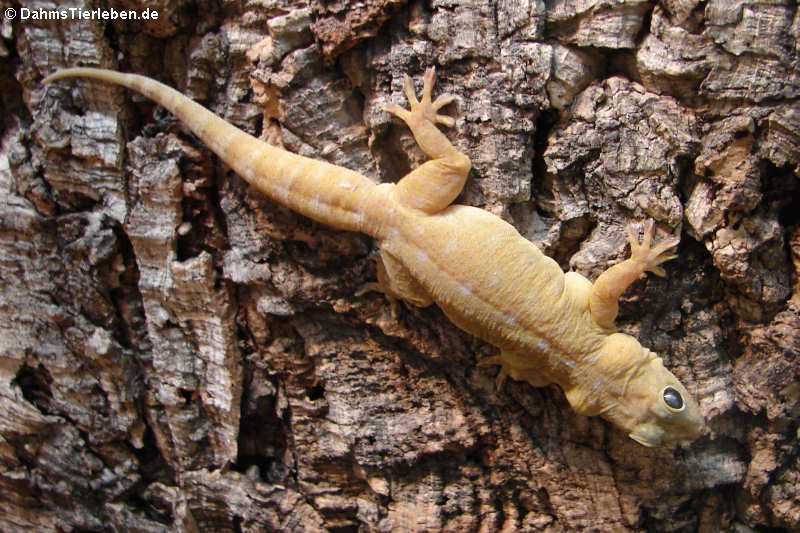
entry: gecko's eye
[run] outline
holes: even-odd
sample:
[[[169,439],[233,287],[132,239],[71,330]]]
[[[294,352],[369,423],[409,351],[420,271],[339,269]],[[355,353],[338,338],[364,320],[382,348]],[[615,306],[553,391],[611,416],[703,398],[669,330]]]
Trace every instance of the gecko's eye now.
[[[662,391],[662,397],[664,402],[669,409],[675,412],[681,411],[685,405],[682,397],[679,391],[672,387],[668,386]]]

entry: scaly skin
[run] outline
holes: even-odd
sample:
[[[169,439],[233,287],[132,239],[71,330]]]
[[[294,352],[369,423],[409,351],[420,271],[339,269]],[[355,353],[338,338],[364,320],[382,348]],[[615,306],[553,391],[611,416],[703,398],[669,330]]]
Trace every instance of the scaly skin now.
[[[80,68],[59,71],[45,79],[45,84],[65,77],[87,77],[115,83],[142,93],[169,110],[243,178],[270,197],[304,215],[334,227],[367,233],[380,241],[378,282],[365,285],[365,290],[379,290],[392,300],[401,299],[420,307],[436,303],[456,325],[500,348],[500,354],[482,363],[500,365],[498,385],[508,376],[540,387],[554,382],[561,386],[574,409],[581,414],[600,415],[627,431],[630,437],[647,446],[668,445],[694,439],[702,432],[703,419],[693,398],[657,357],[633,338],[614,330],[618,298],[634,280],[647,271],[664,275],[659,264],[673,257],[666,252],[678,243],[671,239],[651,248],[654,228],[650,222],[641,243],[630,228],[631,258],[606,270],[594,284],[578,273],[565,273],[510,225],[486,211],[464,205],[450,205],[463,188],[471,163],[435,125],[453,126],[454,120],[437,112],[454,99],[446,95],[431,101],[435,70],[426,70],[421,99],[417,99],[410,79],[406,77],[405,90],[410,110],[392,104],[385,109],[407,123],[420,147],[431,159],[395,184],[376,185],[356,172],[284,151],[244,133],[171,88],[145,77],[98,69]]]

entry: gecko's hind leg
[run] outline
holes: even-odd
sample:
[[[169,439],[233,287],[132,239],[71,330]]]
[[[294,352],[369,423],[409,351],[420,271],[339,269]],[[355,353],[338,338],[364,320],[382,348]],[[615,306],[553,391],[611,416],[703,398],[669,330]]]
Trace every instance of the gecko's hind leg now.
[[[433,301],[422,286],[416,281],[408,270],[393,256],[382,249],[377,260],[377,282],[366,283],[356,294],[358,296],[370,291],[382,292],[393,305],[393,314],[397,312],[396,305],[398,298],[412,305],[419,307],[425,307],[431,305]]]
[[[430,100],[435,78],[435,70],[430,68],[425,71],[421,99],[417,99],[411,80],[407,75],[405,81],[405,90],[410,109],[406,109],[394,104],[388,106],[384,109],[406,122],[419,146],[431,159],[401,179],[398,183],[393,193],[396,200],[404,205],[422,210],[427,213],[436,213],[451,204],[462,190],[471,166],[469,158],[454,147],[443,133],[436,127],[437,123],[452,127],[456,121],[451,117],[439,114],[439,109],[452,102],[455,97],[451,95],[441,95],[434,101]]]
[[[528,358],[520,356],[512,352],[502,350],[499,356],[494,356],[478,362],[478,366],[484,366],[499,365],[500,367],[496,381],[498,391],[501,387],[508,376],[515,380],[526,381],[534,387],[541,387],[549,385],[552,381],[525,362]]]

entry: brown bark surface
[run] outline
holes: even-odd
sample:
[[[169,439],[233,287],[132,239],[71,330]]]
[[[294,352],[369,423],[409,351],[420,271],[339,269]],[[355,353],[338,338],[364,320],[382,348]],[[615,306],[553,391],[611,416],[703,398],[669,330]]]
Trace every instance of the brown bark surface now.
[[[794,0],[281,0],[58,2],[59,9],[154,9],[159,20],[43,19],[53,2],[5,0],[0,45],[0,531],[9,532],[503,531],[704,532],[800,531],[800,180],[800,13]],[[475,365],[496,350],[453,327],[437,308],[392,308],[380,294],[353,295],[362,284],[375,279],[374,243],[366,236],[331,230],[297,215],[252,191],[166,112],[126,90],[81,80],[42,86],[41,80],[60,66],[97,66],[149,75],[177,88],[234,124],[288,149],[356,170],[378,181],[394,181],[425,160],[407,130],[380,109],[389,102],[402,103],[402,76],[438,66],[438,91],[456,93],[458,123],[447,135],[473,160],[473,171],[459,202],[482,207],[506,219],[563,265],[593,278],[626,255],[624,226],[648,218],[682,237],[678,258],[667,264],[668,278],[643,278],[623,297],[619,325],[663,357],[667,366],[698,396],[710,433],[683,449],[645,449],[602,420],[574,415],[560,390],[510,381],[498,392],[493,369]]]

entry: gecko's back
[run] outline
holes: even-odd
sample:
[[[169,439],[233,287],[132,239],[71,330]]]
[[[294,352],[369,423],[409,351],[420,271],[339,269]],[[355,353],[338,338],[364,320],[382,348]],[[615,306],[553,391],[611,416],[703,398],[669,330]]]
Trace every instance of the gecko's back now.
[[[459,327],[505,350],[517,352],[538,352],[543,371],[560,381],[568,378],[566,374],[577,361],[564,360],[571,354],[579,358],[597,349],[603,330],[592,324],[589,318],[585,294],[567,289],[566,277],[557,263],[520,235],[510,224],[483,210],[468,206],[454,205],[433,216],[401,209],[393,213],[398,230],[393,237],[381,242],[381,250],[398,258],[421,283],[432,299]],[[587,334],[589,327],[596,334]]]

